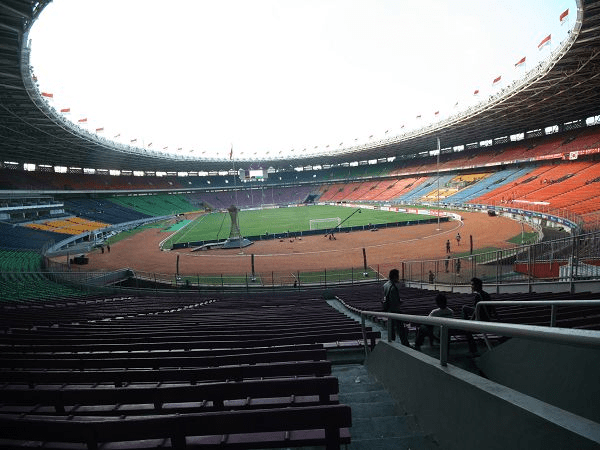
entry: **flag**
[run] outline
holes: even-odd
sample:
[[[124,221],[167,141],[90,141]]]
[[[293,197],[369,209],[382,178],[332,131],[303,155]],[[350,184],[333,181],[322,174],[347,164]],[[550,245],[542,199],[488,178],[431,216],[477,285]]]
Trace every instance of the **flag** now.
[[[494,85],[500,82],[501,80],[501,76],[499,76],[493,80],[493,85]]]
[[[115,135],[114,138],[119,138],[121,136],[119,132],[118,134]]]
[[[566,9],[560,16],[559,19],[561,24],[565,23],[568,18],[569,10],[570,9]]]
[[[49,98],[53,98],[53,94],[51,93],[42,92],[41,95],[44,97]]]
[[[540,50],[547,45],[549,45],[551,42],[551,34],[550,34],[541,41],[538,45],[538,50]]]
[[[436,111],[435,114],[436,116],[439,115],[439,111]]]
[[[150,142],[147,146],[147,147],[151,147],[152,146],[152,142]]]
[[[82,118],[77,121],[80,123],[87,123],[88,118],[87,120],[87,118]]]
[[[233,156],[233,145],[231,145],[230,153],[229,155],[229,159],[232,160]]]
[[[164,149],[162,150],[167,150],[168,148],[168,146],[166,146],[162,148]]]
[[[70,108],[63,108],[59,111],[62,113],[67,114],[65,113],[70,113]]]
[[[96,128],[96,132],[101,132],[105,129],[102,127],[98,128]]]
[[[421,115],[417,115],[416,118],[416,119],[420,119],[421,117]]]
[[[475,96],[479,94],[479,90],[478,89],[474,91],[473,95],[475,95]]]
[[[137,142],[137,138],[133,138],[135,139],[131,139],[130,142],[131,143],[136,143]]]
[[[524,65],[526,61],[526,57],[524,57],[521,59],[516,63],[515,64],[515,68]]]

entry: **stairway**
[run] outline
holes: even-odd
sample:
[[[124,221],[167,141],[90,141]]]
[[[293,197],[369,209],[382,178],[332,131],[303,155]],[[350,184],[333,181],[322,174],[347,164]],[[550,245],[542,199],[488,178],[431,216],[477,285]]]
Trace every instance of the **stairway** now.
[[[339,379],[339,397],[340,403],[350,405],[352,409],[351,443],[347,450],[438,450],[439,447],[431,435],[427,435],[421,432],[414,416],[405,412],[401,405],[397,404],[383,387],[367,370],[362,364],[343,364],[333,366],[331,373]]]

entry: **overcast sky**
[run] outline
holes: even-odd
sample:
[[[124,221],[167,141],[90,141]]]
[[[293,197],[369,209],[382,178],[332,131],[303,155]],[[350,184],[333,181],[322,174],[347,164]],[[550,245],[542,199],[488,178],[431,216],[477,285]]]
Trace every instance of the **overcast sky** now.
[[[155,150],[206,157],[228,158],[232,146],[235,159],[292,155],[321,151],[331,151],[393,135],[447,116],[466,106],[482,99],[534,66],[562,41],[576,20],[575,0],[434,0],[424,1],[384,0],[171,0],[55,0],[47,6],[30,33],[33,66],[41,91],[52,93],[55,109],[71,108],[70,120],[88,119],[87,128],[124,143],[135,142]],[[551,33],[551,43],[540,51],[537,45]],[[569,8],[568,23],[561,25],[558,17]],[[525,67],[514,68],[522,56],[527,58]],[[492,81],[501,75],[501,82],[492,87]]]

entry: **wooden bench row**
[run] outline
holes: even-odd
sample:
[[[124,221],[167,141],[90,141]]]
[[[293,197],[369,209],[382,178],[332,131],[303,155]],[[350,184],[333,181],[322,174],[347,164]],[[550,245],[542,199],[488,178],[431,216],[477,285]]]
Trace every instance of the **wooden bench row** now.
[[[94,415],[109,414],[138,415],[162,413],[184,413],[227,409],[242,409],[276,407],[286,407],[337,403],[338,381],[334,376],[288,379],[247,380],[240,382],[212,382],[194,385],[185,384],[175,385],[153,385],[145,384],[118,388],[105,385],[93,387],[85,387],[73,385],[62,387],[43,386],[32,389],[22,385],[9,385],[0,390],[1,411],[23,412],[21,406],[36,406],[35,413],[48,413],[52,408],[57,415]]]
[[[113,354],[109,357],[95,357],[90,356],[82,358],[66,357],[62,355],[38,354],[22,354],[17,357],[12,357],[6,354],[0,354],[0,368],[33,368],[56,369],[75,369],[82,370],[94,368],[150,368],[155,369],[167,367],[176,368],[196,368],[291,361],[316,361],[328,359],[325,348],[312,350],[291,350],[267,351],[229,355],[216,355],[202,356],[188,355],[189,352],[177,352],[180,354],[162,354],[158,356],[146,353]]]
[[[9,343],[13,342],[37,344],[51,340],[56,344],[76,342],[84,344],[107,343],[163,342],[176,341],[187,339],[196,339],[226,341],[230,340],[251,339],[257,340],[278,337],[282,338],[300,336],[353,332],[360,328],[356,321],[351,323],[322,325],[318,327],[314,326],[302,327],[298,326],[272,329],[243,330],[238,328],[204,329],[189,330],[185,332],[178,332],[171,330],[165,330],[157,324],[155,331],[118,333],[108,331],[101,333],[90,332],[85,334],[80,334],[64,332],[57,328],[53,333],[42,331],[15,331],[5,335],[0,335],[0,343]]]
[[[199,349],[237,347],[267,347],[298,344],[331,343],[346,341],[358,341],[362,342],[363,338],[362,332],[359,326],[355,331],[312,333],[299,333],[294,335],[261,339],[246,338],[239,336],[234,336],[227,340],[220,336],[213,339],[207,337],[169,340],[165,341],[117,342],[94,342],[84,343],[76,339],[70,342],[58,343],[48,339],[30,340],[11,339],[7,335],[0,339],[0,353],[5,351],[54,352],[139,351],[175,349]],[[367,331],[367,339],[372,349],[377,341],[381,336],[380,331]]]
[[[282,377],[313,376],[325,376],[331,374],[331,361],[281,362],[249,365],[227,366],[204,368],[139,369],[135,370],[118,369],[108,370],[87,370],[83,371],[75,370],[68,371],[62,370],[0,370],[0,382],[14,384],[19,383],[31,386],[42,384],[80,384],[113,383],[117,386],[122,386],[127,383],[139,383],[184,382],[193,384],[210,381],[229,380],[239,381],[248,379]]]
[[[10,414],[0,416],[0,449],[12,449],[26,445],[50,447],[54,449],[80,449],[96,450],[104,443],[113,443],[115,447],[126,447],[141,450],[166,446],[177,450],[217,448],[230,449],[242,449],[276,447],[323,446],[328,450],[339,450],[342,444],[350,443],[349,428],[352,424],[350,407],[346,405],[322,405],[303,407],[211,412],[174,415],[117,418],[113,417],[96,418],[72,416],[64,419],[53,417],[33,417]]]

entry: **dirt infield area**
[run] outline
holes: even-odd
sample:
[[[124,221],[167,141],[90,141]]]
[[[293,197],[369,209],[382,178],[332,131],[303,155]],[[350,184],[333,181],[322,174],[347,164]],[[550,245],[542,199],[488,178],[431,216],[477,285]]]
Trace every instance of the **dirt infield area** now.
[[[242,249],[216,249],[192,252],[189,248],[172,251],[161,251],[158,244],[170,235],[158,229],[149,229],[111,245],[111,251],[102,253],[97,249],[89,254],[89,265],[81,268],[87,271],[120,269],[127,267],[135,270],[161,274],[172,274],[176,272],[177,258],[179,254],[179,271],[180,275],[209,274],[237,274],[251,272],[251,255],[255,254],[255,269],[256,273],[321,271],[363,266],[363,247],[366,254],[368,265],[372,267],[397,265],[401,261],[444,258],[446,254],[446,241],[450,240],[452,254],[469,252],[471,235],[474,249],[490,247],[503,248],[514,247],[507,240],[522,232],[521,223],[501,217],[491,217],[482,213],[461,213],[462,221],[452,221],[439,224],[418,225],[387,229],[335,234],[336,240],[331,240],[321,235],[292,239],[258,241]],[[458,232],[462,238],[459,247],[455,238]],[[66,256],[57,260],[66,263]],[[525,231],[531,231],[530,227],[526,226]]]

